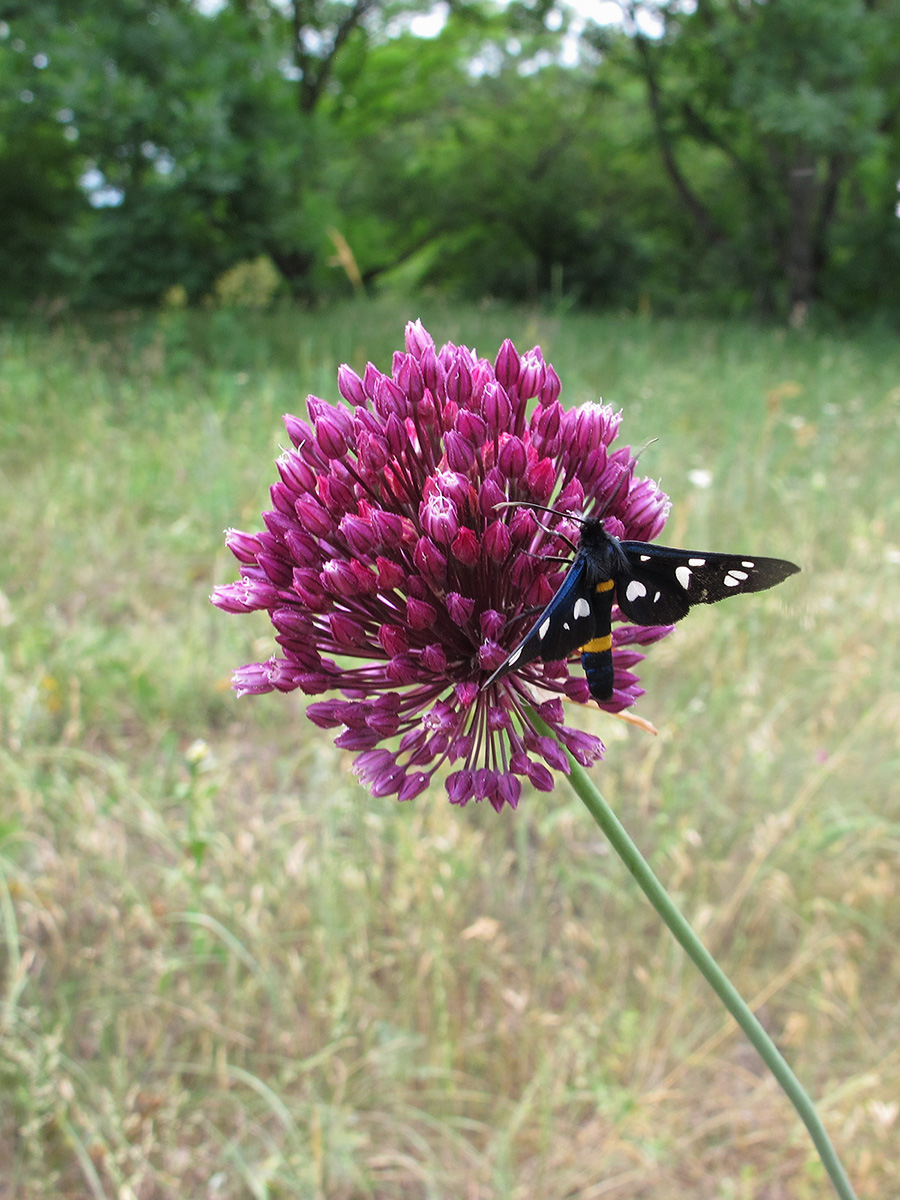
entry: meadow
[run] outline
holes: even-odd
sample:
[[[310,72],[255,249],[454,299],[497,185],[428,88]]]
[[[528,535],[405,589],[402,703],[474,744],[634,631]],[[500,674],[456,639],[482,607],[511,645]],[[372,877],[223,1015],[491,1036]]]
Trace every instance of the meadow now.
[[[831,1191],[792,1108],[605,844],[563,777],[553,795],[526,790],[517,811],[451,807],[441,789],[406,804],[370,798],[349,771],[350,758],[305,719],[302,695],[235,699],[229,671],[272,652],[268,623],[214,610],[208,592],[237,575],[222,529],[258,529],[288,411],[304,415],[307,392],[335,400],[337,364],[389,366],[407,319],[420,315],[437,341],[465,342],[492,358],[506,335],[522,350],[538,342],[561,376],[565,404],[600,398],[625,411],[621,440],[645,448],[640,463],[673,497],[665,543],[792,558],[803,572],[771,592],[696,611],[647,657],[637,712],[659,729],[657,737],[590,709],[575,716],[608,744],[592,775],[659,875],[779,1045],[815,1100],[861,1199],[900,1195],[900,650],[900,341],[890,330],[796,330],[735,323],[449,307],[431,299],[413,307],[357,303],[317,314],[174,313],[0,330],[0,965],[0,1198],[400,1200],[819,1200]]]

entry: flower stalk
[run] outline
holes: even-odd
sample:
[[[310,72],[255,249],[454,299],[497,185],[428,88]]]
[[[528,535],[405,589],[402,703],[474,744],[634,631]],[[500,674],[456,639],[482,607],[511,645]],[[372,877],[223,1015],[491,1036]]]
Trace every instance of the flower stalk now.
[[[757,1018],[674,903],[632,839],[582,766],[568,754],[571,785],[657,912],[762,1058],[806,1126],[825,1170],[840,1200],[857,1200],[856,1195],[810,1097]],[[543,724],[537,713],[531,713],[535,725],[539,730]]]

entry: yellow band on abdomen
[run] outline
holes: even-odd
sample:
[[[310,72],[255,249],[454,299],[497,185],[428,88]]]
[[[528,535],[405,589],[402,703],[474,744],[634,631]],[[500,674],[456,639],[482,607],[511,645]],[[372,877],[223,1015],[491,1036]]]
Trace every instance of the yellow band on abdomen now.
[[[583,645],[581,649],[582,653],[600,653],[611,650],[612,644],[612,633],[603,637],[595,638]]]
[[[606,580],[608,581],[603,581],[597,584],[595,590],[598,592],[605,592],[611,590],[614,586],[614,580]]]

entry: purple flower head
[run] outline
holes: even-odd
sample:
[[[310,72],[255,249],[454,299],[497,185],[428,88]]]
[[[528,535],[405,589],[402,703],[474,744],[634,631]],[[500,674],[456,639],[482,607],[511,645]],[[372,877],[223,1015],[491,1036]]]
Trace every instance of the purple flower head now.
[[[316,725],[340,730],[335,743],[357,753],[354,770],[374,794],[410,799],[426,789],[438,768],[451,767],[445,783],[452,804],[486,799],[497,809],[518,804],[522,777],[541,790],[552,789],[552,770],[569,770],[559,743],[538,733],[527,710],[531,705],[578,761],[587,766],[604,754],[600,739],[565,726],[562,697],[585,703],[590,695],[579,664],[532,662],[485,689],[484,685],[562,582],[566,567],[557,560],[579,528],[565,513],[602,518],[609,533],[639,541],[658,536],[668,511],[668,500],[652,481],[635,477],[636,460],[627,447],[612,451],[621,416],[594,402],[566,412],[559,403],[560,378],[536,348],[522,355],[506,340],[492,364],[465,347],[448,344],[438,350],[419,321],[406,328],[406,354],[395,354],[390,377],[368,364],[362,378],[345,365],[338,372],[339,405],[308,397],[308,420],[284,417],[292,447],[281,456],[262,532],[229,531],[225,540],[239,562],[239,580],[214,590],[213,603],[228,612],[268,611],[280,654],[236,670],[233,685],[239,695],[299,689],[309,695],[333,695],[309,704],[308,715]],[[616,680],[612,699],[600,706],[617,713],[643,694],[633,669],[644,656],[638,650],[668,633],[669,627],[630,627],[616,608],[613,647]],[[528,503],[554,507],[556,514],[534,512]]]

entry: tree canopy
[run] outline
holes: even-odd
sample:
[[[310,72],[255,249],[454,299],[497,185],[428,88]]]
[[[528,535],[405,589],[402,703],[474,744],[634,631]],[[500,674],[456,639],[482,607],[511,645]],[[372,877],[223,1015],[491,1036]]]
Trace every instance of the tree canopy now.
[[[474,298],[553,299],[572,303],[800,314],[818,302],[843,315],[900,308],[900,234],[896,186],[900,170],[900,10],[894,0],[699,0],[694,4],[623,0],[621,23],[598,27],[552,0],[496,6],[491,0],[455,0],[439,10],[408,0],[25,0],[0,2],[0,307],[10,312],[55,303],[89,306],[155,305],[174,288],[198,303],[233,266],[267,256],[285,294],[314,302],[353,288],[428,285]]]

